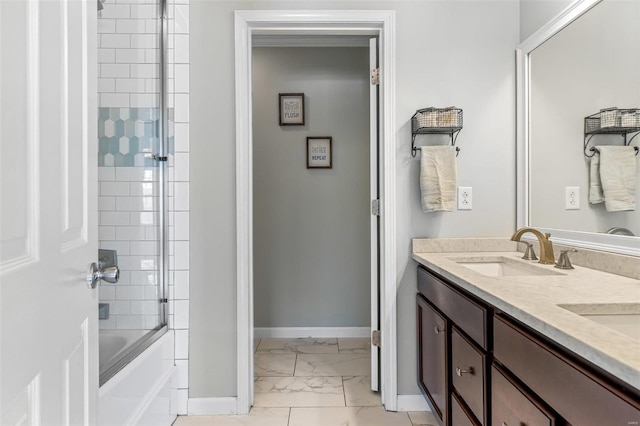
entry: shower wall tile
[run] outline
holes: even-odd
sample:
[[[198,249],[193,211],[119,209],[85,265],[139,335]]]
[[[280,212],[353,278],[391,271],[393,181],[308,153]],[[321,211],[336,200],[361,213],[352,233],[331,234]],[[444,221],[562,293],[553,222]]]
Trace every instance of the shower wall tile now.
[[[98,207],[99,211],[108,211],[115,210],[115,197],[100,196],[99,198],[98,196]]]
[[[100,34],[115,33],[116,31],[116,22],[118,22],[114,19],[109,19],[103,18],[98,20],[98,24],[97,26],[99,35]]]
[[[189,34],[189,5],[176,5],[174,9],[174,15],[173,17],[175,21],[174,28],[174,33],[179,34]]]
[[[115,228],[114,226],[99,226],[98,229],[98,237],[100,241],[109,240],[114,240],[116,235]]]
[[[110,19],[125,18],[129,18],[131,14],[130,11],[130,4],[120,4],[109,2],[105,8],[100,12],[100,19]]]
[[[119,256],[124,255],[135,254],[131,252],[131,244],[133,244],[129,242],[107,241],[100,241],[100,249],[116,250]],[[121,277],[123,274],[121,272]]]
[[[174,329],[187,329],[189,325],[189,301],[185,300],[175,300],[174,303],[174,312],[173,310],[174,318]]]
[[[147,4],[143,5],[137,4],[133,4],[135,5],[131,5],[131,18],[146,19],[154,19],[158,14],[158,6],[154,4]]]
[[[116,80],[112,78],[101,78],[99,79],[98,80],[98,88],[99,92],[114,92],[115,90],[115,82]]]
[[[102,34],[100,37],[100,48],[131,48],[131,35],[127,34]]]
[[[189,350],[188,346],[189,342],[189,330],[175,330],[175,355],[176,359],[188,359]]]

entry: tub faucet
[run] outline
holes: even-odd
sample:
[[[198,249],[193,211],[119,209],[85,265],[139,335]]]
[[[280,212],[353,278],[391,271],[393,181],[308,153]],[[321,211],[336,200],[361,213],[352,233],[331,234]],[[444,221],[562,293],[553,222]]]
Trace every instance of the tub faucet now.
[[[540,258],[539,263],[546,264],[555,264],[555,260],[552,243],[549,239],[550,235],[548,232],[544,235],[538,231],[532,228],[525,227],[519,229],[512,235],[511,240],[514,241],[520,241],[522,235],[526,233],[530,233],[534,234],[537,238],[539,242],[540,248]]]

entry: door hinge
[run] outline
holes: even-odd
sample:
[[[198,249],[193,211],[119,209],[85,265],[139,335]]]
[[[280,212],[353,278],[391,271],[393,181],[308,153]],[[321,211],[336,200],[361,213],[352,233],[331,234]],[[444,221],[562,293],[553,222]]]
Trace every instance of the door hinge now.
[[[374,68],[376,69],[371,70],[371,85],[379,85],[380,83],[380,69],[378,68]]]
[[[377,347],[381,347],[381,334],[380,330],[372,330],[371,339],[371,343],[372,345]]]
[[[376,199],[371,201],[371,214],[375,216],[380,216],[380,200],[378,199]]]
[[[166,298],[162,298],[158,301],[161,303],[168,303],[168,299]]]

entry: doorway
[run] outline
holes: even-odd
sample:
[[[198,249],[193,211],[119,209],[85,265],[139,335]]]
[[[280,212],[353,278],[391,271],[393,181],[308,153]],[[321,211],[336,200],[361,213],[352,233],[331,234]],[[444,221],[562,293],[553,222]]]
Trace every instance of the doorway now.
[[[349,36],[338,39],[307,38],[303,47],[298,38],[285,37],[276,40],[254,37],[252,57],[253,89],[253,159],[254,333],[256,339],[254,407],[310,405],[317,398],[330,400],[317,403],[381,405],[379,396],[366,389],[378,389],[378,349],[370,345],[371,328],[378,328],[377,283],[377,251],[372,259],[370,245],[377,248],[377,217],[370,214],[370,194],[377,198],[377,161],[369,155],[371,150],[377,152],[377,130],[370,136],[370,127],[376,128],[376,109],[370,119],[369,38]],[[286,395],[279,390],[284,387],[306,391]],[[375,308],[371,306],[371,290],[376,289]],[[288,116],[296,116],[295,123],[286,123]],[[355,389],[367,398],[353,397]],[[370,233],[370,221],[376,228]]]
[[[253,301],[254,287],[253,252],[253,154],[251,80],[252,48],[252,36],[258,34],[283,35],[358,35],[377,36],[381,42],[380,68],[383,76],[380,88],[380,203],[382,207],[380,217],[380,322],[382,346],[381,353],[381,391],[383,404],[388,411],[395,411],[397,406],[395,272],[395,209],[394,76],[394,13],[387,11],[337,12],[331,11],[286,12],[278,11],[236,11],[236,69],[237,215],[238,303],[237,307],[238,343],[238,389],[237,412],[247,413],[253,402]]]

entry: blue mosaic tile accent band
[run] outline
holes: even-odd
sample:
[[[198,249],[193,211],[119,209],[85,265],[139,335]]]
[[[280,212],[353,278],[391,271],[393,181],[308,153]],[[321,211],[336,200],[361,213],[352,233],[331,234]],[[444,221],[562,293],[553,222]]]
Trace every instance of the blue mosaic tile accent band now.
[[[159,165],[149,155],[159,153],[160,146],[159,133],[161,123],[159,108],[110,108],[100,107],[98,114],[98,166],[107,167],[131,166],[152,167]],[[168,113],[170,122],[169,127],[169,148],[173,148],[172,122],[173,110],[169,109]]]

